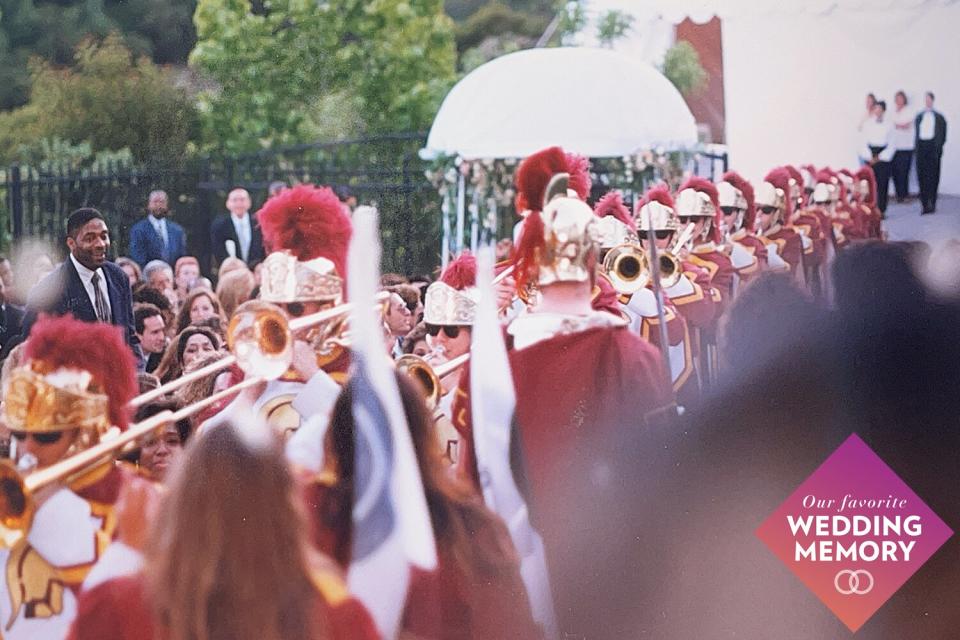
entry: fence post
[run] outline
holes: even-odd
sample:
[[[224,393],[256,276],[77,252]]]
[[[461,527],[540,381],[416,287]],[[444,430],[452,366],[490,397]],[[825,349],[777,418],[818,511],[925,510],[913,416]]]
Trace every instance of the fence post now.
[[[10,169],[10,185],[9,192],[13,239],[15,241],[21,239],[23,232],[23,211],[22,188],[21,171],[19,165],[13,165]]]

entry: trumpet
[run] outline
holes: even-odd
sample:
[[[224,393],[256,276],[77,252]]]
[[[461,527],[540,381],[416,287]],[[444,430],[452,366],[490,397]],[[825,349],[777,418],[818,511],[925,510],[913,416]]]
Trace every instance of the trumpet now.
[[[648,258],[641,247],[632,243],[625,243],[616,246],[609,250],[604,257],[601,268],[608,276],[615,290],[622,295],[631,295],[644,288],[650,281],[650,271]]]
[[[461,367],[469,361],[470,353],[468,352],[439,365],[433,366],[423,357],[411,354],[406,354],[397,359],[395,364],[396,368],[413,379],[422,387],[427,406],[432,412],[438,406],[442,395],[441,379]]]

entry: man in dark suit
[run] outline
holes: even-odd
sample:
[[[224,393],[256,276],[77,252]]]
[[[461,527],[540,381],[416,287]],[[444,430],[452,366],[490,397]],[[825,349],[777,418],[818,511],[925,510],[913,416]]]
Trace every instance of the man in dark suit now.
[[[12,304],[6,300],[6,287],[4,279],[0,279],[0,351],[11,338],[17,336],[21,333],[21,330],[24,313],[23,309]]]
[[[130,231],[129,255],[142,268],[151,260],[162,260],[168,264],[175,264],[176,260],[186,254],[185,233],[180,225],[168,219],[168,197],[164,191],[158,190],[150,192],[147,206],[148,216],[133,225]]]
[[[101,214],[94,208],[81,208],[69,215],[67,222],[67,243],[70,253],[67,259],[39,282],[29,293],[19,341],[26,339],[34,322],[41,313],[56,315],[72,314],[77,319],[88,322],[109,322],[122,328],[128,344],[136,357],[139,371],[143,371],[145,360],[135,329],[131,291],[127,275],[120,267],[106,260],[110,242],[109,230]]]
[[[230,213],[216,218],[211,227],[211,249],[215,262],[214,269],[228,257],[236,257],[243,260],[251,270],[264,259],[265,255],[261,231],[255,216],[250,213],[251,201],[249,194],[245,189],[237,188],[230,191],[225,205]]]
[[[918,114],[915,120],[916,138],[916,164],[922,209],[922,214],[927,214],[935,212],[940,173],[942,153],[946,138],[946,121],[942,114],[933,109],[934,95],[931,91],[925,94],[925,109]]]

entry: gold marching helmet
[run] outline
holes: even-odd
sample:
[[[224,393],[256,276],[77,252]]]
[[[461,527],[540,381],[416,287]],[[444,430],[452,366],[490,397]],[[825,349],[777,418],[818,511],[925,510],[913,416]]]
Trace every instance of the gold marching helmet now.
[[[468,253],[465,253],[449,264],[442,274],[441,279],[431,284],[427,289],[424,300],[424,323],[444,326],[457,325],[462,326],[474,324],[479,298],[479,289],[476,285],[476,258]]]
[[[122,430],[127,427],[129,416],[127,404],[137,391],[133,356],[118,327],[109,324],[81,322],[70,316],[40,318],[33,327],[24,352],[24,364],[13,370],[4,395],[4,410],[7,426],[13,431],[44,433],[81,429],[82,446],[93,444],[112,427]]]

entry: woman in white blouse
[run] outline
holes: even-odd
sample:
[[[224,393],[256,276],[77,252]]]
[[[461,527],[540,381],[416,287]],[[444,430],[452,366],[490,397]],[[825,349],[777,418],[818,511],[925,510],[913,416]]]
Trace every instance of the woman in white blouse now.
[[[909,193],[909,175],[913,157],[915,141],[915,128],[914,121],[916,114],[914,110],[908,106],[908,101],[905,92],[901,90],[895,94],[895,107],[891,115],[892,133],[892,141],[894,148],[894,153],[891,165],[891,172],[896,194],[897,202],[904,202]]]

